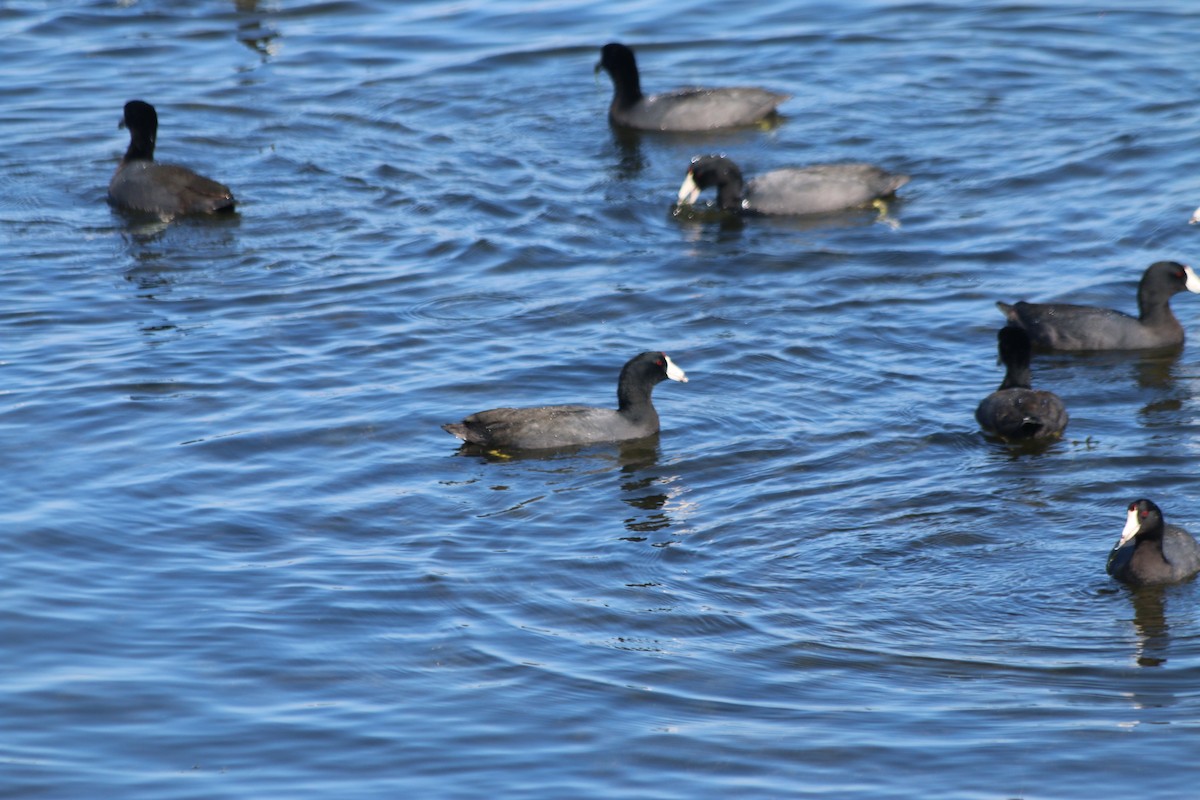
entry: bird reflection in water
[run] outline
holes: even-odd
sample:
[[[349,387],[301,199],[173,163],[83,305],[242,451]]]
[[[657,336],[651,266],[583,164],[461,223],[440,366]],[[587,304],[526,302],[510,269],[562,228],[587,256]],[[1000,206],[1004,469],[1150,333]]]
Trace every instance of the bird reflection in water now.
[[[648,540],[647,534],[676,527],[676,523],[667,508],[681,509],[678,487],[670,488],[679,481],[678,476],[665,474],[656,468],[660,455],[660,438],[656,435],[614,443],[533,450],[500,450],[469,443],[461,444],[455,455],[480,458],[490,463],[511,463],[519,461],[556,461],[565,459],[608,460],[615,456],[622,502],[636,510],[635,514],[622,520],[631,535],[620,537],[627,541],[639,542]],[[667,540],[653,543],[656,547],[668,546],[678,540]]]
[[[234,4],[238,13],[237,32],[236,39],[259,55],[263,65],[279,53],[279,45],[276,41],[280,32],[265,22],[272,12],[259,9],[259,0],[235,0]]]
[[[621,470],[620,485],[622,501],[638,512],[624,520],[624,525],[631,535],[622,537],[625,541],[642,542],[649,538],[646,534],[664,530],[678,529],[677,523],[668,509],[679,510],[682,506],[678,499],[681,492],[676,484],[679,479],[677,475],[666,475],[660,470],[652,469],[657,465],[659,454],[659,443],[655,440],[643,440],[624,444],[621,449]],[[677,538],[653,542],[654,547],[664,547],[678,542]]]
[[[1130,591],[1130,595],[1134,608],[1133,622],[1138,641],[1135,653],[1138,665],[1144,667],[1156,667],[1165,664],[1167,660],[1166,652],[1169,645],[1169,627],[1165,617],[1164,586],[1144,586]]]

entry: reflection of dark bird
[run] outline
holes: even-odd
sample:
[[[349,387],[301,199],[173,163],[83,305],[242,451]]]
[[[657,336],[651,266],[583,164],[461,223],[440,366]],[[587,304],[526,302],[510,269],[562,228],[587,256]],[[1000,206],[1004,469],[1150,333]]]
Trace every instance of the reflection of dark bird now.
[[[1032,389],[1030,366],[1032,347],[1029,337],[1023,329],[1008,326],[999,330],[997,335],[999,359],[1006,367],[1006,374],[998,390],[981,401],[975,412],[976,421],[986,430],[1007,439],[1047,439],[1060,437],[1070,418],[1061,399],[1052,392]]]
[[[1138,288],[1138,318],[1118,311],[1095,307],[1056,303],[1040,304],[1021,301],[1011,305],[1000,301],[996,304],[1012,325],[1026,329],[1036,346],[1050,350],[1073,351],[1100,350],[1127,350],[1178,347],[1184,343],[1184,331],[1168,305],[1172,296],[1184,290],[1200,293],[1200,280],[1191,268],[1175,262],[1161,261],[1153,264],[1145,270]]]
[[[1133,622],[1138,640],[1136,656],[1139,666],[1147,667],[1160,666],[1167,661],[1166,655],[1170,642],[1169,626],[1165,618],[1164,586],[1149,586],[1130,593],[1134,611]]]
[[[1165,524],[1161,511],[1154,502],[1140,498],[1129,505],[1126,523],[1118,542],[1109,555],[1106,567],[1108,574],[1127,584],[1136,585],[1173,583],[1188,579],[1200,571],[1200,544],[1184,529],[1178,526]]]
[[[694,158],[678,193],[677,202],[681,204],[693,204],[705,188],[716,187],[718,204],[723,211],[781,215],[819,214],[870,205],[873,201],[889,196],[911,179],[906,175],[890,173],[873,165],[861,163],[823,164],[770,171],[745,182],[738,166],[727,157],[711,155]]]
[[[687,376],[665,353],[654,351],[640,354],[626,363],[621,371],[618,382],[618,409],[613,409],[574,405],[562,405],[527,408],[499,408],[472,414],[459,423],[450,423],[442,426],[446,431],[472,444],[498,448],[543,449],[640,438],[659,432],[659,418],[651,399],[653,387],[666,378],[687,383]]]
[[[114,204],[136,211],[151,213],[166,217],[189,213],[205,213],[234,210],[235,201],[229,188],[179,165],[153,161],[158,120],[154,106],[139,100],[132,100],[125,104],[122,126],[129,128],[130,144],[109,185],[108,196]]]
[[[606,70],[613,81],[614,93],[609,112],[610,121],[614,124],[640,130],[682,132],[751,125],[774,113],[777,106],[791,96],[753,87],[711,88],[691,88],[647,96],[642,93],[636,61],[631,49],[622,44],[610,43],[603,47],[596,71]]]

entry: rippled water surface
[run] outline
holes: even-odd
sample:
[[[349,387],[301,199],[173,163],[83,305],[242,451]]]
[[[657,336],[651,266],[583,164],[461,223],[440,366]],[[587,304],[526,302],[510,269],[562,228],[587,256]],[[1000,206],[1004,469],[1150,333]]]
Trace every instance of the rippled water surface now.
[[[15,3],[0,8],[0,397],[2,621],[0,796],[27,798],[779,798],[1003,798],[1188,797],[1200,776],[1200,605],[1195,584],[1135,592],[1112,583],[1103,568],[1132,498],[1151,496],[1173,522],[1199,528],[1200,301],[1180,295],[1173,305],[1194,341],[1178,354],[1038,357],[1034,382],[1063,396],[1072,416],[1067,438],[1041,450],[1013,450],[978,433],[973,408],[998,382],[995,299],[1064,299],[1133,311],[1136,279],[1152,260],[1195,260],[1200,232],[1185,223],[1200,199],[1200,123],[1195,71],[1200,11],[1184,0],[1125,10],[1088,3],[763,2],[136,2]],[[649,348],[667,350],[691,380],[657,388],[663,432],[653,441],[525,457],[462,453],[439,425],[491,406],[610,402],[621,363]],[[710,212],[674,215],[670,206],[692,155],[725,151],[750,174],[813,161],[868,160],[914,176],[883,219],[865,210],[817,220],[722,220]],[[699,136],[617,136],[605,121],[611,85],[591,72],[601,44],[613,39],[637,48],[646,89],[750,82],[793,94],[778,126]],[[128,139],[116,126],[123,102],[137,96],[159,107],[158,154],[228,182],[241,202],[236,216],[159,222],[112,211],[104,192]]]

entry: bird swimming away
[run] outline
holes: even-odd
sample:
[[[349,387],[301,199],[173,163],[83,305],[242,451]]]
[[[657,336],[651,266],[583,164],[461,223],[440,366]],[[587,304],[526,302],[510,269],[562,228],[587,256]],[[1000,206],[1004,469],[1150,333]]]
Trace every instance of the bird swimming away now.
[[[1030,367],[1032,347],[1028,334],[1022,329],[1007,325],[997,332],[999,359],[1006,367],[1006,375],[998,389],[979,403],[974,417],[983,429],[1011,441],[1055,439],[1061,436],[1069,420],[1069,416],[1061,399],[1052,392],[1032,389]]]
[[[520,408],[499,408],[472,414],[459,423],[444,424],[443,429],[468,443],[496,448],[539,449],[556,448],[649,437],[659,431],[659,418],[651,399],[653,388],[664,379],[687,383],[687,376],[664,352],[648,351],[629,359],[620,372],[617,389],[618,405],[616,409],[574,405],[560,405]]]
[[[777,106],[791,96],[755,87],[688,88],[646,96],[641,90],[639,73],[633,51],[623,44],[609,43],[602,48],[600,61],[596,64],[595,72],[608,71],[613,83],[614,92],[609,111],[609,120],[616,125],[643,131],[692,132],[752,125],[775,114]]]
[[[1137,292],[1139,316],[1134,317],[1112,309],[1059,303],[1029,303],[1022,301],[1012,304],[997,301],[997,306],[1012,325],[1025,329],[1036,347],[1047,350],[1070,351],[1129,350],[1180,347],[1184,341],[1184,331],[1169,305],[1170,298],[1181,291],[1200,292],[1200,280],[1191,267],[1172,261],[1160,261],[1149,266],[1142,276]]]
[[[694,204],[705,189],[716,186],[718,207],[727,212],[784,215],[800,215],[826,213],[866,206],[891,195],[910,180],[909,176],[888,172],[876,166],[862,163],[823,164],[770,171],[745,182],[739,167],[730,158],[720,155],[707,155],[693,159],[677,195],[678,205]]]
[[[1138,499],[1128,505],[1126,521],[1119,540],[1110,553],[1106,566],[1107,573],[1119,581],[1132,585],[1166,584],[1186,580],[1200,572],[1200,545],[1190,533],[1178,526],[1165,523],[1160,508],[1150,500]]]
[[[168,218],[181,214],[234,211],[235,200],[229,188],[180,165],[153,161],[158,121],[156,111],[152,105],[140,100],[132,100],[125,104],[121,127],[129,128],[130,144],[109,185],[108,196],[113,204],[130,210],[149,213]]]

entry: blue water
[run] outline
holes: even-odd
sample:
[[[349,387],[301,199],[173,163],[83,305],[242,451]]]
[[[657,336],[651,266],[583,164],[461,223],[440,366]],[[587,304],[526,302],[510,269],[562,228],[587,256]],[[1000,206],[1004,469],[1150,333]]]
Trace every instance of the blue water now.
[[[1200,779],[1200,605],[1195,584],[1131,592],[1103,574],[1131,499],[1152,497],[1172,522],[1199,529],[1196,343],[1176,355],[1039,356],[1033,380],[1063,397],[1072,415],[1066,439],[1041,450],[1013,450],[980,435],[972,411],[1003,377],[995,362],[996,300],[1067,300],[1133,310],[1136,279],[1156,259],[1195,259],[1200,125],[1193,69],[1200,12],[1182,0],[1127,11],[1080,2],[964,3],[469,2],[10,3],[0,12],[0,454],[0,642],[0,798],[1002,798],[1189,797]],[[666,350],[691,379],[656,389],[663,433],[651,442],[518,458],[463,454],[439,426],[491,406],[611,402],[620,364],[650,348]],[[914,176],[887,213],[730,224],[670,209],[691,156],[725,151],[749,174],[816,161],[867,160]],[[636,47],[646,89],[750,83],[793,94],[777,127],[698,136],[618,136],[605,120],[611,85],[591,68],[608,40]],[[159,221],[123,215],[105,204],[106,185],[128,141],[116,122],[132,97],[157,105],[159,154],[230,184],[240,202],[236,216]],[[1172,306],[1196,340],[1200,302],[1180,295]]]

